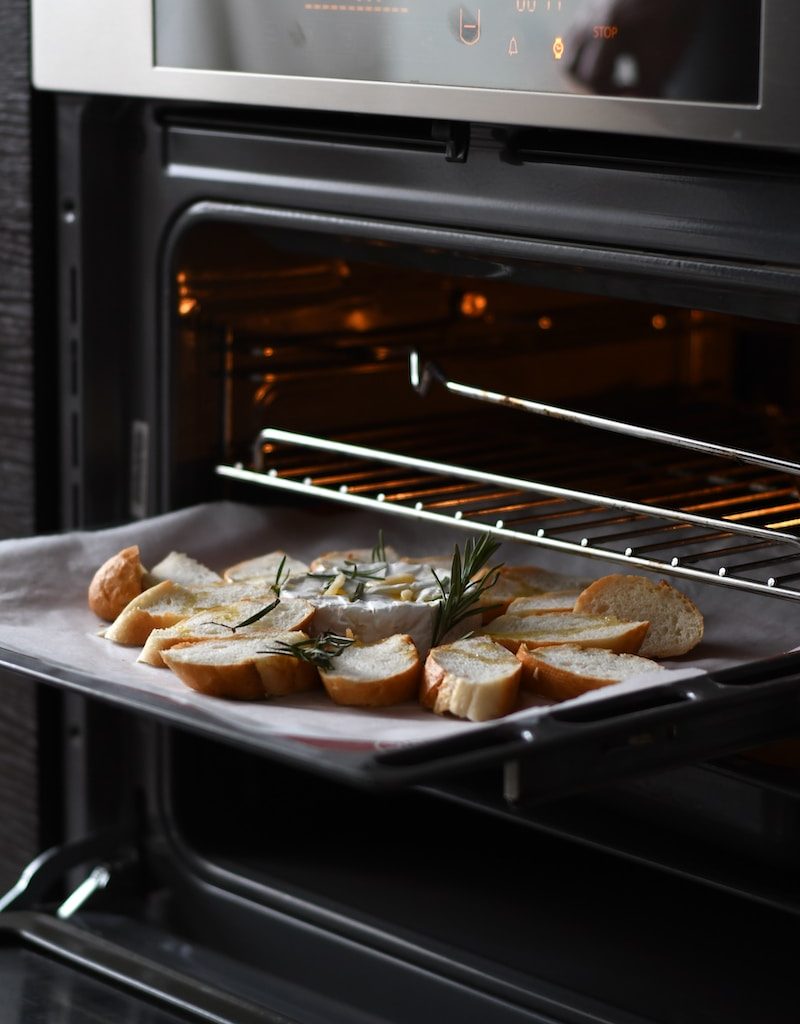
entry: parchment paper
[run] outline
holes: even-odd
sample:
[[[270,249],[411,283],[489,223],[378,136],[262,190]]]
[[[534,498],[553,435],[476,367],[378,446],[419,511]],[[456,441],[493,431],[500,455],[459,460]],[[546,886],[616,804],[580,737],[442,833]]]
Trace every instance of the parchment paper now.
[[[97,636],[103,625],[86,607],[86,588],[97,567],[122,547],[138,543],[144,565],[153,565],[171,550],[182,550],[219,571],[239,560],[279,548],[306,562],[325,550],[373,546],[380,526],[387,540],[404,555],[450,553],[455,542],[463,546],[465,531],[325,506],[312,511],[221,502],[206,504],[111,529],[0,542],[0,647],[36,658],[42,665],[69,668],[131,690],[145,690],[182,705],[196,705],[205,713],[252,732],[378,747],[424,741],[483,726],[434,714],[412,703],[381,710],[348,709],[334,705],[323,692],[257,702],[234,702],[203,696],[185,687],[170,671],[135,663],[138,650],[115,645]],[[676,585],[694,599],[706,617],[706,635],[701,645],[683,659],[663,663],[671,671],[637,677],[567,703],[594,701],[626,690],[646,688],[793,649],[800,644],[800,605],[679,580]],[[566,556],[521,544],[504,544],[497,557],[509,564],[536,564],[573,574],[595,577],[625,570],[594,559]],[[515,715],[547,715],[547,706],[529,706]]]

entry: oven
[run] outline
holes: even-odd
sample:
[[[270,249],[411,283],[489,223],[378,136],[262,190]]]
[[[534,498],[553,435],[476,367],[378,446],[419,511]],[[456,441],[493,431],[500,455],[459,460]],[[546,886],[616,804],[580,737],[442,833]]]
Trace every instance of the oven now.
[[[59,428],[50,453],[63,532],[0,550],[8,580],[27,557],[40,573],[65,564],[75,578],[25,590],[57,644],[39,648],[30,614],[1,634],[3,671],[41,684],[60,702],[51,785],[61,842],[32,863],[2,901],[0,967],[18,1019],[40,1010],[51,993],[81,1019],[272,1021],[794,1021],[793,944],[798,928],[798,657],[791,652],[800,594],[800,508],[797,407],[800,255],[800,140],[791,114],[799,76],[790,45],[800,17],[786,1],[515,0],[496,6],[159,0],[151,4],[33,1],[34,86],[53,95]],[[619,571],[669,579],[707,612],[707,639],[662,685],[572,704],[548,716],[425,734],[318,729],[263,727],[244,709],[139,685],[132,664],[69,661],[70,640],[58,630],[97,550],[138,542],[152,562],[172,548],[233,561],[268,545],[307,559],[326,547],[370,545],[379,528],[394,544],[447,550],[473,536],[495,536],[505,559],[596,577]]]

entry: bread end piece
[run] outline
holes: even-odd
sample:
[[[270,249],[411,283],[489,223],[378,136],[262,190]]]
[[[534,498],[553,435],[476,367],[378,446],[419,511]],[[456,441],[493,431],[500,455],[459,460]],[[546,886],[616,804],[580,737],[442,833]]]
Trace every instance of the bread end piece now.
[[[88,587],[88,604],[91,611],[105,621],[113,622],[128,603],[144,591],[143,582],[146,571],[140,562],[140,552],[138,546],[134,545],[123,549],[107,560],[96,572]]]
[[[701,642],[704,632],[704,617],[692,600],[664,580],[656,583],[643,576],[616,574],[599,579],[586,588],[576,601],[575,612],[615,616],[621,618],[636,617],[650,621],[650,627],[638,652],[644,657],[659,658],[675,657],[688,653]]]
[[[522,667],[515,657],[501,645],[483,635],[464,639],[432,649],[426,660],[420,697],[421,704],[439,714],[447,713],[476,722],[486,721],[504,716],[514,710],[517,704]]]

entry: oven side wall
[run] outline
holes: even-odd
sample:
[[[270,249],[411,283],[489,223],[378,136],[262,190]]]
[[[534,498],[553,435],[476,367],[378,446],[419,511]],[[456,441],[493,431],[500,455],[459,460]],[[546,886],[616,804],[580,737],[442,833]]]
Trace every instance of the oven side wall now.
[[[36,529],[35,492],[33,314],[33,236],[31,192],[31,107],[29,83],[29,16],[27,0],[0,0],[0,36],[3,58],[0,62],[0,261],[0,509],[0,538],[28,535]],[[37,690],[25,680],[0,678],[0,820],[0,892],[9,887],[21,868],[38,852],[36,742]]]

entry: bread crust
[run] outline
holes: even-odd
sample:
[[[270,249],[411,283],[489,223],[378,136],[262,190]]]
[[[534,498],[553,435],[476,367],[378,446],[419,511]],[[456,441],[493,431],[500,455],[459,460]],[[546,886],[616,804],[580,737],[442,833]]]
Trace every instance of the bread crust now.
[[[192,644],[179,644],[162,654],[165,662],[185,685],[198,692],[211,696],[229,699],[246,700],[261,699],[264,695],[261,678],[253,662],[236,665],[223,666],[211,665],[193,665],[171,660],[172,653],[184,647],[196,646]]]
[[[123,549],[107,560],[96,572],[88,587],[88,604],[91,611],[105,621],[113,622],[130,601],[142,593],[145,570],[141,563],[139,547],[135,545]]]

